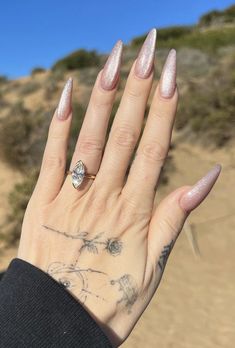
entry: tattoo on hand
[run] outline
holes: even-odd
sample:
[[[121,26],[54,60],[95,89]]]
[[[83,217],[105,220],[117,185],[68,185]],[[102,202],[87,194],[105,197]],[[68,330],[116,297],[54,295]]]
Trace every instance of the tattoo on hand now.
[[[170,253],[172,249],[174,244],[174,240],[172,240],[171,243],[165,246],[164,247],[161,254],[159,259],[158,261],[158,265],[162,273],[164,269],[168,258]]]
[[[67,265],[61,262],[54,262],[49,265],[47,273],[55,279],[67,289],[71,289],[75,287],[80,290],[77,296],[84,304],[89,296],[94,296],[106,302],[104,298],[89,290],[88,277],[89,274],[94,273],[102,275],[107,277],[108,275],[104,272],[89,268],[80,268],[77,264],[78,258],[72,265]],[[68,238],[81,240],[83,243],[78,251],[80,255],[85,250],[94,254],[98,254],[100,250],[100,247],[114,257],[121,254],[123,246],[123,242],[117,238],[112,238],[104,239],[103,236],[104,232],[95,235],[94,237],[90,238],[88,232],[83,231],[76,234],[72,234],[52,228],[45,225],[41,225],[46,229],[62,235]],[[117,279],[113,279],[109,282],[113,286],[117,284],[119,286],[118,290],[122,294],[120,299],[116,303],[124,303],[127,313],[130,314],[132,308],[138,297],[138,287],[133,277],[129,274],[125,274]]]
[[[97,254],[98,254],[99,249],[97,247],[102,246],[104,250],[106,250],[109,254],[113,256],[117,256],[121,253],[123,245],[122,241],[117,238],[110,238],[105,240],[103,239],[102,241],[102,236],[105,232],[102,232],[96,235],[92,238],[88,238],[88,232],[83,231],[73,235],[66,232],[60,231],[52,228],[45,225],[41,225],[45,228],[52,231],[63,235],[68,238],[77,239],[78,239],[82,240],[83,244],[78,251],[79,255],[85,250],[92,253]]]
[[[88,296],[94,296],[106,302],[106,300],[102,297],[89,290],[89,285],[88,278],[89,274],[94,273],[102,275],[107,277],[107,274],[103,272],[89,268],[83,269],[77,266],[64,264],[61,262],[52,262],[47,269],[47,273],[66,288],[69,290],[76,287],[76,290],[80,290],[77,296],[78,296],[81,302],[85,303]]]
[[[117,303],[124,303],[126,308],[127,308],[127,313],[130,314],[131,312],[132,307],[136,301],[138,297],[138,289],[134,279],[130,274],[126,274],[121,277],[115,280],[111,280],[111,285],[119,284],[119,290],[122,294],[121,300],[120,298]]]
[[[107,301],[105,298],[97,294],[89,289],[91,284],[89,286],[89,274],[95,273],[103,276],[108,277],[107,273],[93,269],[89,268],[81,268],[77,266],[71,265],[67,265],[61,262],[53,262],[48,266],[47,273],[67,289],[70,290],[76,287],[77,296],[82,303],[85,303],[88,297],[92,296],[103,301]],[[121,292],[122,296],[117,302],[118,304],[123,302],[128,314],[130,314],[132,307],[136,301],[138,297],[138,289],[133,277],[128,274],[124,274],[123,276],[117,279],[109,281],[111,285],[117,285],[119,286],[118,290]]]

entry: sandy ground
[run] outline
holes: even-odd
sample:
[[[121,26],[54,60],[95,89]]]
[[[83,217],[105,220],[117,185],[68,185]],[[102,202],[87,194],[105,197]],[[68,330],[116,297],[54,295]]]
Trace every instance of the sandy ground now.
[[[234,273],[235,257],[235,198],[235,146],[220,150],[214,151],[194,145],[178,142],[172,153],[176,167],[175,171],[170,176],[170,183],[158,193],[160,198],[175,188],[185,184],[192,184],[209,170],[215,163],[221,163],[223,167],[222,173],[209,197],[188,219],[188,226],[191,236],[183,230],[170,257],[159,289],[129,337],[123,345],[123,348],[150,348],[154,347],[173,348],[232,348],[235,340],[235,277]],[[1,202],[0,219],[2,219],[7,207],[6,198],[7,191],[6,178],[12,174],[5,164],[0,163],[0,182]],[[0,269],[5,269],[11,260],[16,254],[16,249],[6,251],[0,258]],[[192,236],[201,253],[196,253],[192,246]]]
[[[22,176],[19,172],[14,171],[10,168],[8,164],[1,159],[0,164],[0,193],[1,197],[0,212],[0,225],[4,224],[2,225],[4,226],[0,228],[2,229],[4,233],[4,228],[5,218],[9,208],[8,199],[8,195],[11,189],[13,181],[15,183],[20,182]],[[0,241],[0,270],[1,270],[5,269],[9,262],[9,260],[15,253],[15,249],[5,250],[2,256],[2,249],[4,244],[3,244],[1,240]]]

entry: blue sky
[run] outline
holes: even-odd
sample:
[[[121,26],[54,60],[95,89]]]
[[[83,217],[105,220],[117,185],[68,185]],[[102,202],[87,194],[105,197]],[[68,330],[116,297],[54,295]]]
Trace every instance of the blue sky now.
[[[214,9],[223,9],[235,3],[235,1],[223,0],[164,0],[160,1],[156,0],[109,0],[87,1],[73,0],[38,0],[8,0],[0,3],[0,45],[1,49],[0,68],[0,75],[6,75],[11,78],[22,76],[29,74],[32,68],[36,66],[50,67],[57,59],[79,48],[95,49],[99,52],[109,52],[116,41],[121,38],[126,45],[134,37],[146,33],[153,27],[159,28],[165,26],[196,23],[201,14]]]

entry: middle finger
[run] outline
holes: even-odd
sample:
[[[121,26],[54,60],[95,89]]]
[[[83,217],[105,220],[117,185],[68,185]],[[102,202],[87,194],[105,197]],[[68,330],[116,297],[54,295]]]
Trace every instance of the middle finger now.
[[[156,39],[156,29],[152,29],[149,33],[139,53],[138,57],[132,66],[130,73],[128,77],[123,95],[109,135],[102,161],[96,180],[103,182],[103,178],[105,178],[105,185],[113,188],[116,187],[122,187],[126,171],[132,154],[140,134],[147,101],[151,89],[154,72],[154,62]]]

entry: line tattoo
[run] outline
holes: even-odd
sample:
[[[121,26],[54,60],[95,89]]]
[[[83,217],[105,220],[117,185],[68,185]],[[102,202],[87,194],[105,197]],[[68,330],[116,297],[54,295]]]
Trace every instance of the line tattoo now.
[[[170,253],[172,249],[174,244],[174,240],[172,240],[168,245],[164,246],[163,250],[162,251],[160,257],[158,261],[158,265],[162,273],[164,269],[168,258]]]
[[[104,298],[89,290],[89,283],[88,278],[89,274],[94,273],[106,276],[108,275],[104,272],[100,271],[89,268],[81,268],[77,266],[71,265],[67,265],[61,262],[53,262],[48,266],[47,273],[67,289],[70,290],[75,287],[80,290],[78,296],[82,303],[86,302],[88,296],[93,296],[102,300],[106,301]]]
[[[138,297],[138,289],[135,281],[133,277],[129,274],[124,274],[123,276],[117,279],[109,281],[111,285],[119,284],[119,290],[122,294],[122,297],[118,300],[117,304],[124,302],[122,303],[124,303],[127,310],[127,313],[130,314],[131,312],[132,307],[136,301]]]
[[[105,232],[102,232],[97,234],[92,238],[88,238],[88,232],[83,231],[79,232],[76,234],[72,234],[55,229],[45,225],[42,225],[44,228],[59,234],[61,234],[66,237],[69,238],[82,240],[83,244],[80,248],[79,251],[79,255],[80,255],[82,251],[86,250],[91,253],[98,254],[99,249],[98,247],[100,246],[105,250],[111,255],[114,256],[118,256],[121,252],[123,247],[123,243],[120,239],[116,238],[101,239],[104,233]]]

